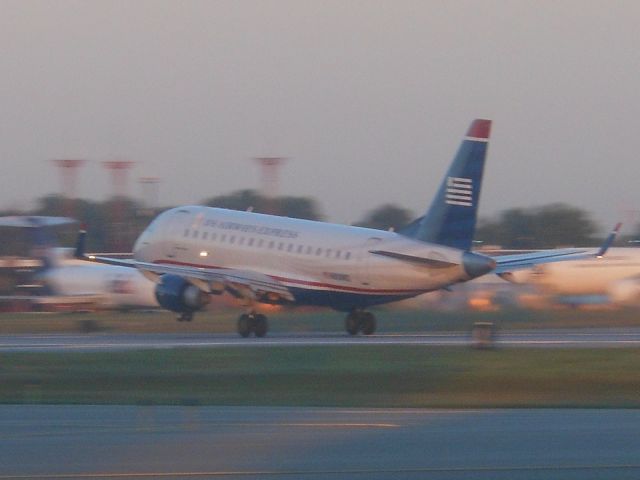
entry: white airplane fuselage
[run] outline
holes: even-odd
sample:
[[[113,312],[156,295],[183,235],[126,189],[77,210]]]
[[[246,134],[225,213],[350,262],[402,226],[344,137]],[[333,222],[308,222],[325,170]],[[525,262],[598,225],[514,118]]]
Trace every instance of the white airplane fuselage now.
[[[45,284],[53,295],[74,297],[87,296],[94,296],[101,308],[116,309],[143,308],[155,308],[159,306],[154,294],[155,284],[147,279],[137,269],[108,265],[102,265],[81,260],[69,259],[63,259],[56,265],[39,274],[39,280]]]
[[[637,284],[640,288],[640,280],[636,277],[640,276],[640,248],[611,248],[606,255],[601,258],[595,258],[569,261],[539,265],[531,269],[519,271],[503,277],[515,283],[529,283],[535,285],[544,293],[561,296],[600,295],[607,295],[615,301],[634,294],[630,288]]]
[[[188,206],[171,209],[158,216],[139,238],[134,248],[134,258],[139,262],[183,266],[210,270],[229,269],[258,272],[276,280],[288,288],[298,304],[323,305],[345,310],[388,302],[421,294],[472,278],[477,261],[486,262],[484,258],[456,249],[414,240],[392,232],[349,226],[199,206]],[[374,253],[375,251],[392,252],[406,256],[404,260]],[[433,261],[428,264],[406,258]],[[485,263],[483,273],[491,269]]]

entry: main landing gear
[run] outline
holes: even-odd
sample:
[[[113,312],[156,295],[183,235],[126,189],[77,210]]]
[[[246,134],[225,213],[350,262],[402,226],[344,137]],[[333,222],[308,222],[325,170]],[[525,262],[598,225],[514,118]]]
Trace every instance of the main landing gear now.
[[[345,330],[351,335],[355,335],[359,332],[361,332],[365,335],[370,335],[374,333],[376,329],[376,317],[370,312],[358,310],[354,310],[345,318]]]
[[[193,320],[193,312],[185,312],[181,313],[176,319],[178,322],[189,322]]]
[[[267,317],[261,313],[250,313],[241,315],[238,319],[237,326],[238,332],[242,337],[246,338],[253,332],[256,337],[263,337],[267,334],[268,328],[268,324]]]

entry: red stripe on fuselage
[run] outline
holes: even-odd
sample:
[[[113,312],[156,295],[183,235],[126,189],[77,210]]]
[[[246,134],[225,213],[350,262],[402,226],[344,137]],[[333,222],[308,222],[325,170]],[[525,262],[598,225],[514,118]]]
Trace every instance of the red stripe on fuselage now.
[[[415,294],[426,293],[428,290],[417,289],[411,290],[387,289],[368,289],[330,284],[319,282],[294,279],[272,275],[266,275],[275,280],[292,284],[350,292],[368,294],[396,294],[400,295]],[[203,269],[211,269],[228,270],[231,268],[183,262],[170,260],[158,260],[151,262],[157,264],[164,264],[191,267]]]

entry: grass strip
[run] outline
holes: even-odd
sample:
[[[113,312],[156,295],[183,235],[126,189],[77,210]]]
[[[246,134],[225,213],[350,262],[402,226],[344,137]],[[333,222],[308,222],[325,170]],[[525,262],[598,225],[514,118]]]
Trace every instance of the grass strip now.
[[[191,405],[241,405],[390,407],[640,407],[640,349],[499,349],[491,351],[477,351],[464,348],[387,346],[287,347],[151,350],[131,352],[84,353],[12,353],[0,355],[0,403]]]

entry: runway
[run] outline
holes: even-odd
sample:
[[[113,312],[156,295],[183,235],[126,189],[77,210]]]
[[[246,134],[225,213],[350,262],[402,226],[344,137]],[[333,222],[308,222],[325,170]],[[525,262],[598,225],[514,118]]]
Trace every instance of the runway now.
[[[0,427],[3,431],[0,452],[0,479],[32,478],[51,479],[165,478],[170,479],[215,478],[396,479],[549,479],[639,478],[640,474],[640,410],[431,410],[274,408],[252,407],[125,407],[103,406],[2,406],[0,410]]]
[[[235,334],[64,334],[30,335],[0,335],[0,352],[71,351],[107,351],[180,348],[263,347],[342,346],[378,345],[468,346],[471,342],[471,334],[462,332],[442,333],[385,333],[376,335],[352,337],[342,333],[314,333],[294,334],[274,333],[265,338],[250,338],[244,339]],[[496,337],[496,347],[561,348],[640,347],[640,328],[610,329],[600,328],[596,329],[509,331],[502,331]]]

